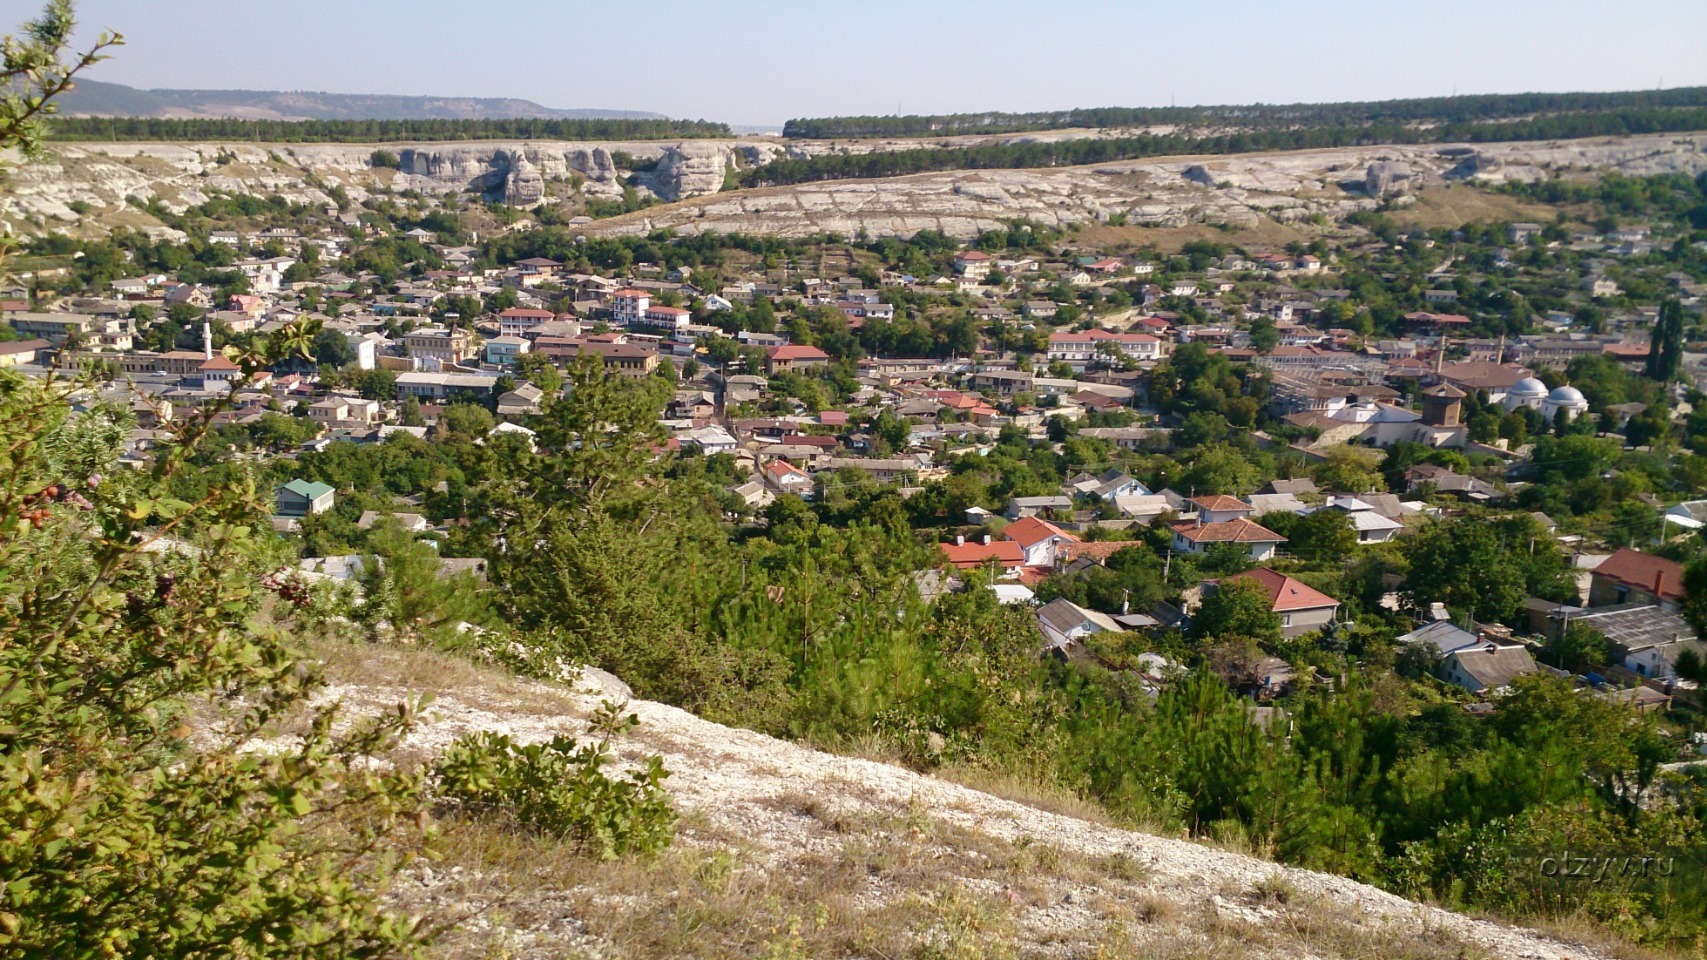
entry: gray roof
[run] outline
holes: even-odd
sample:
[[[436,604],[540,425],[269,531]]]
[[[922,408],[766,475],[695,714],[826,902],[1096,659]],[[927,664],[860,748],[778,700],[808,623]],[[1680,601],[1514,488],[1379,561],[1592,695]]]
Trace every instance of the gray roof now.
[[[1291,495],[1312,494],[1320,492],[1314,481],[1308,478],[1298,479],[1280,479],[1272,480],[1264,486],[1270,495]]]
[[[1519,646],[1461,650],[1449,655],[1449,659],[1455,659],[1459,668],[1477,682],[1482,689],[1493,690],[1508,686],[1515,677],[1534,672],[1537,667],[1526,648]]]
[[[1048,637],[1055,642],[1068,638],[1069,634],[1079,630],[1085,633],[1120,632],[1124,629],[1108,615],[1080,607],[1064,598],[1058,598],[1040,608],[1037,613],[1039,623]]]
[[[1567,622],[1580,622],[1592,628],[1608,640],[1632,652],[1679,640],[1697,640],[1695,631],[1682,616],[1651,604],[1626,604],[1613,607],[1591,609],[1569,615]]]
[[[1475,634],[1458,627],[1449,621],[1442,620],[1433,622],[1396,638],[1399,643],[1429,643],[1443,655],[1474,646],[1479,642]]]
[[[1246,498],[1252,508],[1252,517],[1259,517],[1265,514],[1277,512],[1304,513],[1310,508],[1293,493],[1278,493],[1254,494]]]

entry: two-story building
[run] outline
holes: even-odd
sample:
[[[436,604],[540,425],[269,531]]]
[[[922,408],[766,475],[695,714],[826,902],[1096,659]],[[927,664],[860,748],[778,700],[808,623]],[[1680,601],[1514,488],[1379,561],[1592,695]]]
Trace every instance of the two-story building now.
[[[1161,340],[1148,334],[1116,333],[1099,329],[1082,331],[1053,333],[1049,337],[1047,352],[1050,362],[1065,362],[1077,372],[1083,372],[1089,366],[1109,363],[1121,357],[1138,361],[1155,361],[1161,358]]]

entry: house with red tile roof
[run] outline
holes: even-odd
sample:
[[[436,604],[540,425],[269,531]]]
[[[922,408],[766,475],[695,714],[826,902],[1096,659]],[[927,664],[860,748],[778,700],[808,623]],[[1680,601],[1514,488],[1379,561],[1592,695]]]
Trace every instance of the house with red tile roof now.
[[[1263,562],[1273,558],[1279,545],[1286,542],[1286,538],[1248,519],[1241,518],[1221,522],[1179,521],[1170,525],[1173,535],[1173,547],[1176,552],[1187,554],[1203,554],[1212,544],[1227,543],[1247,548],[1252,561]]]
[[[1334,598],[1295,579],[1268,568],[1258,568],[1216,581],[1205,581],[1205,594],[1221,584],[1241,581],[1254,583],[1267,594],[1271,602],[1271,610],[1281,617],[1283,635],[1292,638],[1320,629],[1334,620],[1339,604]]]
[[[954,259],[954,269],[957,274],[969,280],[982,280],[988,275],[993,265],[993,259],[989,254],[976,250],[969,250],[958,253]]]
[[[1677,562],[1624,547],[1615,552],[1592,571],[1588,606],[1593,607],[1630,603],[1658,604],[1664,611],[1677,611],[1683,596],[1683,566]]]
[[[1077,369],[1102,359],[1110,352],[1136,360],[1157,360],[1161,357],[1160,339],[1147,333],[1116,333],[1099,329],[1051,333],[1047,349],[1050,362],[1065,362]]]
[[[1019,543],[1009,540],[963,542],[965,538],[958,538],[956,543],[939,543],[939,548],[949,563],[957,569],[975,569],[987,566],[994,566],[1005,573],[1025,565],[1025,550]]]
[[[769,462],[761,470],[762,479],[766,485],[779,494],[792,494],[810,499],[814,488],[813,480],[809,474],[785,460],[777,459]]]
[[[634,288],[623,288],[612,293],[611,312],[613,321],[618,325],[627,326],[639,325],[643,322],[647,310],[650,305],[650,294],[646,291]]]
[[[829,361],[829,354],[813,346],[789,344],[770,348],[767,352],[766,370],[769,375],[791,370],[821,367]]]
[[[1079,542],[1079,538],[1036,516],[1030,516],[1010,523],[1002,531],[1003,537],[1020,545],[1023,551],[1026,566],[1050,567],[1054,565],[1060,544]]]
[[[1217,523],[1249,517],[1254,511],[1254,506],[1236,497],[1224,495],[1208,495],[1192,498],[1190,502],[1198,507],[1199,519],[1204,523]]]

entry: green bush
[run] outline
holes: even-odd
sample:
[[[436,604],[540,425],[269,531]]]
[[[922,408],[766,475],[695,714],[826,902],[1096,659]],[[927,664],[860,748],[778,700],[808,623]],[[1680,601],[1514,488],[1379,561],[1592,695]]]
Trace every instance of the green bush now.
[[[606,701],[593,719],[596,740],[584,745],[561,735],[546,743],[518,745],[508,735],[484,732],[463,737],[446,750],[437,766],[438,794],[473,811],[495,813],[512,819],[522,828],[558,838],[599,859],[610,859],[630,854],[655,854],[673,841],[676,816],[661,783],[669,775],[658,756],[649,757],[644,766],[620,780],[603,772],[611,760],[610,739],[638,725],[636,715],[623,716],[619,705]]]
[[[284,580],[267,583],[281,562],[264,526],[264,497],[250,478],[221,485],[195,503],[172,497],[168,487],[208,436],[201,425],[184,426],[150,472],[115,468],[132,423],[125,408],[99,404],[73,416],[69,399],[92,385],[31,380],[0,370],[0,957],[386,957],[406,955],[421,935],[418,922],[387,913],[378,899],[384,876],[417,845],[420,777],[371,763],[410,722],[408,709],[336,731],[332,708],[310,708],[318,671],[290,656],[282,630],[262,627],[262,606],[270,599],[270,619],[283,623],[309,598]],[[251,744],[297,707],[308,710],[308,730],[287,749],[256,751]],[[220,723],[194,726],[218,709]]]

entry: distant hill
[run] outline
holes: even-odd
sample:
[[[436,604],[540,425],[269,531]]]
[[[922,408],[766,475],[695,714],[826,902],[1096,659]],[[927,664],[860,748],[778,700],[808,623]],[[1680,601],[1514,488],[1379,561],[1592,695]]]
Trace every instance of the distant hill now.
[[[120,84],[80,79],[75,89],[57,100],[61,116],[176,118],[224,118],[275,120],[580,119],[665,119],[663,114],[641,111],[594,109],[553,109],[524,99],[341,94],[317,92],[283,91],[140,89]]]

